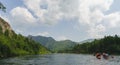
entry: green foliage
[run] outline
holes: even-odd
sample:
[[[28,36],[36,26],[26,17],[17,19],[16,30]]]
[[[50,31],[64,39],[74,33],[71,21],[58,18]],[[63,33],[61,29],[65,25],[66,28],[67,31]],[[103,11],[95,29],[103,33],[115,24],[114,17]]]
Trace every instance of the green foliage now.
[[[7,29],[4,33],[5,36],[9,36],[9,31]]]
[[[102,39],[92,41],[94,42],[89,42],[81,44],[76,45],[73,49],[72,52],[75,53],[93,53],[100,52],[104,52],[112,54],[120,54],[120,36],[119,38],[116,34],[115,36],[106,36]]]
[[[15,56],[21,55],[32,54],[38,54],[49,53],[49,51],[44,47],[38,43],[34,42],[34,41],[27,38],[19,34],[20,35],[14,35],[12,38],[5,34],[0,34],[0,57],[4,57]]]
[[[57,41],[54,43],[53,44],[51,50],[55,52],[62,53],[66,53],[70,51],[68,50],[71,50],[76,44],[76,43],[69,40],[66,40],[62,41]]]
[[[69,40],[59,41],[54,40],[52,37],[48,37],[38,36],[28,36],[29,38],[34,40],[35,41],[39,43],[42,43],[42,45],[49,49],[53,52],[63,53],[70,52],[70,51],[76,44],[76,43]]]
[[[30,54],[28,55],[35,54],[39,54],[50,53],[50,51],[40,44],[32,40],[27,38],[27,37],[22,36],[21,34],[17,34],[13,31],[6,28],[5,30],[4,28],[5,32],[3,32],[3,30],[2,26],[6,26],[4,25],[6,24],[10,25],[1,18],[0,19],[0,57],[4,57],[17,56],[26,55]],[[10,27],[9,25],[8,27]],[[2,24],[3,23],[5,24]]]
[[[0,25],[0,34],[2,34],[2,27]]]

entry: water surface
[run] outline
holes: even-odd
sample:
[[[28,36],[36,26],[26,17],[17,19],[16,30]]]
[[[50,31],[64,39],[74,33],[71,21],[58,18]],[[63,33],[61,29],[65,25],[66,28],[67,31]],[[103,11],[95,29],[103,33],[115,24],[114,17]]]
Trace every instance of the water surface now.
[[[120,56],[115,56],[114,59],[111,59],[107,60],[103,59],[99,60],[94,57],[93,55],[89,55],[75,54],[49,54],[47,55],[33,55],[27,56],[17,57],[5,59],[0,60],[0,65],[120,65]]]

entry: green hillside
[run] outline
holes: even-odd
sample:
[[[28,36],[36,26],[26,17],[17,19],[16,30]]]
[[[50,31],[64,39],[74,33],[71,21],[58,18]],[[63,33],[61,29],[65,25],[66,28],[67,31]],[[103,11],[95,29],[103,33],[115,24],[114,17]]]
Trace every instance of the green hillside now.
[[[36,54],[40,54],[49,53],[49,51],[44,47],[38,43],[37,43],[34,41],[25,37],[20,34],[16,34],[12,29],[8,23],[6,22],[1,18],[0,19],[0,57],[8,57],[12,56],[25,55]]]
[[[73,49],[73,51],[72,49],[73,53],[92,53],[101,52],[105,52],[111,54],[120,54],[120,37],[116,35],[114,36],[105,36],[104,38],[97,40],[92,41],[94,42],[89,42],[81,44],[76,45]]]
[[[40,43],[47,48],[54,52],[69,52],[69,50],[71,50],[76,44],[77,43],[69,40],[57,41],[55,40],[51,37],[37,36],[33,36],[29,35],[28,38],[35,40],[35,41]]]

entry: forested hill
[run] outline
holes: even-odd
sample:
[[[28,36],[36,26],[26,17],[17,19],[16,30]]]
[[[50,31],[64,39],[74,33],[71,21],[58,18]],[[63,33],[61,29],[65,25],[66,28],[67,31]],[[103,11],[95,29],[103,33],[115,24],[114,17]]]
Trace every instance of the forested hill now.
[[[34,40],[37,42],[38,42],[47,48],[54,52],[65,52],[63,53],[70,52],[67,50],[71,50],[77,43],[78,42],[74,42],[70,40],[67,40],[57,41],[51,37],[38,36],[34,36],[30,35],[27,37]]]
[[[20,34],[16,34],[12,29],[9,24],[0,17],[0,57],[5,57],[16,56],[21,55],[32,54],[36,54],[49,53],[49,51],[44,47],[38,43],[37,43],[34,41],[25,37]]]
[[[38,42],[44,46],[49,47],[48,44],[56,42],[56,40],[55,40],[51,37],[39,36],[35,36],[29,35],[28,38],[32,39],[37,42]]]
[[[105,36],[104,38],[97,40],[92,41],[94,42],[89,42],[81,44],[76,45],[73,49],[73,51],[72,49],[73,53],[92,53],[101,52],[105,52],[111,54],[120,54],[120,37],[116,35],[114,36]]]

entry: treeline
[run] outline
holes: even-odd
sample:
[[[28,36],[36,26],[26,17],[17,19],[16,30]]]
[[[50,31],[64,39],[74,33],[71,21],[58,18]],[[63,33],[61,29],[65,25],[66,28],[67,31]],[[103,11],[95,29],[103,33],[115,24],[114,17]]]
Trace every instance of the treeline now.
[[[47,49],[38,43],[37,43],[32,40],[25,37],[20,34],[15,34],[14,32],[10,33],[9,32],[7,29],[3,34],[3,31],[1,25],[0,28],[0,57],[8,57],[12,56],[25,55],[30,54],[28,55],[33,54],[40,54],[47,53],[51,52],[47,50],[49,49]]]
[[[111,54],[120,54],[120,36],[119,38],[116,34],[115,36],[105,36],[104,38],[97,40],[96,38],[93,42],[89,42],[81,44],[76,45],[72,50],[69,50],[73,53],[89,53],[90,54],[98,52],[105,52]]]

